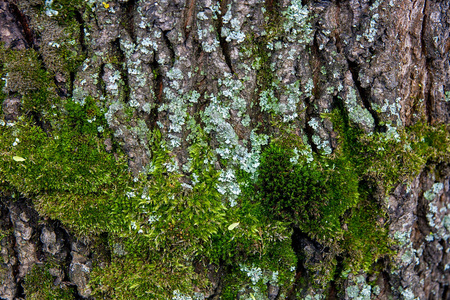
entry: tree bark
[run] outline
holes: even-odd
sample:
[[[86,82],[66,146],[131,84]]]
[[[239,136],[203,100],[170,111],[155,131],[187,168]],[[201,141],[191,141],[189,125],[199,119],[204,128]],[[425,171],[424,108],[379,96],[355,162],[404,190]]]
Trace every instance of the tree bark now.
[[[51,94],[83,105],[89,97],[96,100],[113,134],[101,147],[112,153],[116,142],[126,154],[131,175],[135,178],[147,174],[154,155],[152,132],[158,129],[184,184],[192,184],[192,179],[182,167],[190,164],[192,120],[201,127],[207,137],[207,144],[217,158],[214,169],[225,171],[231,167],[253,172],[249,157],[256,151],[255,134],[275,139],[288,128],[310,146],[314,155],[335,156],[342,142],[339,131],[328,116],[339,107],[347,114],[351,124],[365,135],[390,134],[420,123],[436,128],[450,124],[450,3],[446,1],[418,0],[414,1],[393,0],[375,1],[225,0],[219,1],[199,0],[145,1],[134,0],[84,1],[0,0],[0,39],[4,51],[34,51],[39,62],[53,80]],[[310,248],[318,259],[304,262],[305,266],[320,265],[323,248],[310,236],[293,230],[292,246],[300,259],[295,280],[282,296],[279,286],[270,284],[264,299],[450,299],[449,284],[450,189],[449,182],[449,160],[425,162],[409,183],[397,181],[386,197],[380,189],[371,196],[383,207],[385,214],[380,221],[387,229],[392,240],[392,255],[379,259],[374,270],[335,276],[325,287],[315,288],[313,279],[315,274],[300,268]],[[28,298],[23,289],[24,279],[34,265],[52,261],[54,265],[50,272],[58,286],[65,283],[77,298],[96,299],[89,284],[89,274],[95,264],[107,264],[109,260],[96,253],[111,246],[87,236],[74,235],[70,226],[35,211],[33,196],[16,196],[15,201],[6,190],[2,195],[1,209],[2,249],[0,299]],[[28,108],[24,103],[27,93],[40,88],[37,80],[31,79],[5,55],[3,64],[3,97],[2,112],[4,122],[14,122],[32,114],[37,125],[50,133],[54,125],[46,119],[46,108]],[[225,288],[227,270],[224,266],[204,264],[209,267],[210,289],[203,290],[193,287],[193,291],[203,293],[209,299],[219,299]],[[241,292],[238,299],[251,299],[254,294]],[[232,154],[223,154],[228,144]],[[224,195],[232,195],[231,188]]]

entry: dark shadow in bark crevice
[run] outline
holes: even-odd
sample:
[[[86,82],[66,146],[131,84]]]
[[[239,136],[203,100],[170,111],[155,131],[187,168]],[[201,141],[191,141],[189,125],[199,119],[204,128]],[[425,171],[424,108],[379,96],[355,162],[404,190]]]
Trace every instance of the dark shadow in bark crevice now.
[[[162,36],[166,46],[169,51],[170,55],[170,66],[173,66],[176,58],[174,49],[173,45],[168,36],[168,32],[169,34],[170,30],[165,30],[163,31],[162,32]]]
[[[216,29],[219,40],[220,47],[226,63],[227,64],[229,68],[231,73],[233,74],[235,73],[232,64],[230,53],[230,47],[225,37],[223,37],[221,33],[222,31],[223,24],[223,20],[222,16],[226,13],[228,2],[228,1],[223,0],[225,1],[221,1],[220,5],[221,14],[218,15],[218,20]]]
[[[9,4],[11,13],[14,15],[24,33],[24,37],[29,47],[34,47],[34,38],[35,38],[34,34],[30,28],[29,23],[27,18],[19,9],[15,4],[8,1],[5,1]]]
[[[120,46],[120,39],[118,38],[112,42],[113,49],[117,52],[116,53],[119,63],[115,64],[115,65],[119,70],[122,76],[122,79],[124,83],[123,91],[124,93],[123,99],[125,103],[128,103],[130,98],[130,91],[129,84],[128,71],[126,67],[126,58],[125,54]]]
[[[161,73],[161,69],[159,65],[155,59],[150,66],[154,76],[153,83],[153,92],[155,96],[153,100],[154,106],[151,110],[148,117],[146,120],[147,125],[151,131],[156,128],[158,117],[158,110],[159,106],[163,101],[163,77]]]
[[[136,0],[128,0],[125,4],[124,8],[125,12],[123,23],[124,27],[128,33],[134,44],[135,42],[136,44],[136,37],[134,19],[134,15],[136,3]]]

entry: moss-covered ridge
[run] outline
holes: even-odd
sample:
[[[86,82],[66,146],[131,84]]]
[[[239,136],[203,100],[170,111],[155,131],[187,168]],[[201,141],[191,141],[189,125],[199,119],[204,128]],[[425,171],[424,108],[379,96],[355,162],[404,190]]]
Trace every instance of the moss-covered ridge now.
[[[268,284],[282,286],[281,294],[287,294],[301,264],[305,267],[311,279],[320,287],[339,277],[337,261],[342,261],[343,274],[363,270],[368,271],[378,259],[390,253],[384,218],[383,196],[396,184],[412,178],[427,165],[449,160],[449,128],[419,124],[403,129],[386,126],[387,132],[367,134],[356,128],[344,110],[339,109],[324,118],[331,118],[339,135],[339,145],[330,156],[313,153],[307,143],[282,125],[275,135],[269,136],[254,134],[254,143],[258,148],[253,157],[261,157],[260,165],[254,164],[251,172],[224,158],[218,160],[207,131],[204,127],[220,125],[217,119],[206,120],[207,126],[186,115],[191,131],[188,165],[178,167],[172,153],[158,130],[148,133],[152,158],[145,174],[134,178],[127,170],[127,158],[107,128],[102,100],[89,97],[82,103],[59,97],[51,76],[41,65],[33,49],[22,52],[5,52],[11,65],[3,65],[2,77],[16,69],[28,88],[19,88],[22,99],[21,116],[16,120],[2,120],[0,130],[0,176],[3,192],[19,193],[32,199],[40,215],[60,220],[76,234],[98,239],[102,233],[112,255],[105,268],[93,270],[91,282],[95,295],[120,299],[167,299],[173,296],[187,298],[188,294],[200,298],[215,288],[208,277],[207,268],[211,263],[223,269],[223,298],[233,299],[238,293],[263,297],[267,292]],[[308,253],[295,253],[291,245],[291,236],[294,228],[327,248],[323,261],[319,264],[312,263]],[[234,203],[227,197],[235,192]],[[212,106],[208,116],[215,117]],[[203,291],[194,295],[193,290]]]
[[[149,289],[156,298],[167,297],[175,290],[188,292],[192,285],[208,289],[207,275],[194,269],[195,261],[212,262],[226,266],[230,286],[242,286],[245,281],[255,289],[275,272],[288,286],[295,273],[291,269],[298,259],[290,246],[291,229],[296,227],[313,239],[329,247],[327,261],[317,269],[317,265],[308,265],[317,283],[323,285],[335,277],[336,257],[344,258],[344,267],[351,271],[368,270],[378,258],[390,253],[386,225],[382,221],[384,204],[373,197],[376,190],[387,193],[396,181],[409,179],[427,163],[437,163],[448,158],[448,132],[444,127],[434,128],[422,124],[400,131],[396,139],[384,134],[364,135],[343,120],[338,111],[334,115],[336,127],[341,134],[341,145],[332,156],[303,155],[306,146],[295,136],[275,138],[263,152],[256,180],[244,172],[237,172],[238,181],[243,190],[239,205],[227,209],[217,188],[221,172],[204,163],[211,155],[207,147],[191,146],[191,172],[198,175],[196,185],[183,184],[183,177],[170,168],[170,154],[163,146],[158,132],[153,132],[153,161],[147,177],[135,182],[127,170],[125,156],[116,148],[114,154],[106,152],[103,142],[108,131],[98,132],[102,122],[101,114],[96,121],[90,121],[97,110],[93,99],[83,106],[66,99],[63,112],[54,110],[58,123],[47,132],[26,116],[13,123],[1,126],[2,181],[4,190],[16,191],[34,199],[36,207],[42,215],[58,219],[78,233],[96,235],[107,231],[113,255],[108,269],[94,272],[92,283],[98,293],[106,293],[120,299],[132,297],[147,298]],[[230,295],[235,293],[228,288],[223,291]],[[167,268],[160,269],[161,260]]]

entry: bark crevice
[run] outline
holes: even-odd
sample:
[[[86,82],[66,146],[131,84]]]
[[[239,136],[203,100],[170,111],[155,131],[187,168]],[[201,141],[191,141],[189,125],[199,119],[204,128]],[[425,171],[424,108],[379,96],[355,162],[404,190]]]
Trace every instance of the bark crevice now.
[[[124,26],[133,42],[134,43],[136,43],[136,37],[134,19],[135,8],[136,4],[136,0],[129,0],[126,4],[125,11],[125,15]]]
[[[427,0],[425,0],[422,11],[422,21],[420,35],[420,43],[421,51],[423,58],[425,62],[424,69],[424,73],[425,71],[424,77],[425,81],[423,87],[423,95],[425,104],[425,108],[427,121],[430,125],[432,121],[433,100],[432,97],[431,88],[431,84],[433,80],[432,75],[431,69],[432,59],[428,55],[427,46],[427,42],[425,37],[426,33],[426,28],[428,16],[427,15]]]
[[[128,72],[126,64],[126,58],[125,54],[120,45],[120,41],[121,40],[117,39],[112,44],[116,51],[117,56],[119,63],[117,64],[117,68],[118,68],[121,74],[124,85],[123,88],[123,102],[128,103],[130,99],[130,88],[129,83]]]
[[[235,75],[235,72],[232,65],[232,62],[230,54],[230,46],[225,37],[222,36],[223,18],[222,16],[225,14],[227,7],[228,1],[221,1],[220,8],[221,12],[218,16],[217,26],[216,28],[217,34],[219,38],[219,43],[222,54],[224,57],[226,63],[229,68],[231,73]]]
[[[356,87],[361,99],[362,103],[367,110],[373,118],[375,127],[374,130],[381,132],[385,131],[385,127],[380,125],[380,119],[378,115],[371,105],[371,92],[370,88],[363,88],[359,78],[360,66],[359,68],[358,63],[347,58],[348,67],[352,75],[353,81]]]
[[[185,20],[183,26],[183,30],[185,38],[185,40],[189,40],[188,39],[192,30],[192,27],[194,23],[195,15],[195,10],[196,0],[188,0],[186,4],[186,7],[184,13],[184,18]]]
[[[29,47],[33,47],[34,45],[34,36],[33,32],[30,28],[29,23],[27,18],[20,10],[17,6],[17,5],[8,1],[6,1],[9,5],[11,9],[12,14],[14,15],[16,19],[19,23],[24,34],[24,37]]]

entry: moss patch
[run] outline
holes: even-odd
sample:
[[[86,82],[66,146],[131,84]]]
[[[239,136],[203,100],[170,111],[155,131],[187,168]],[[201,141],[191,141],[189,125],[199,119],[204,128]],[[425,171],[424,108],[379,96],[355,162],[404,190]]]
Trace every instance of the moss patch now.
[[[49,271],[50,265],[34,265],[32,269],[25,277],[23,284],[24,292],[26,296],[26,299],[35,300],[55,300],[53,299],[70,300],[75,299],[74,294],[74,289],[68,287],[63,284],[56,285],[54,284],[55,278],[51,275]]]

